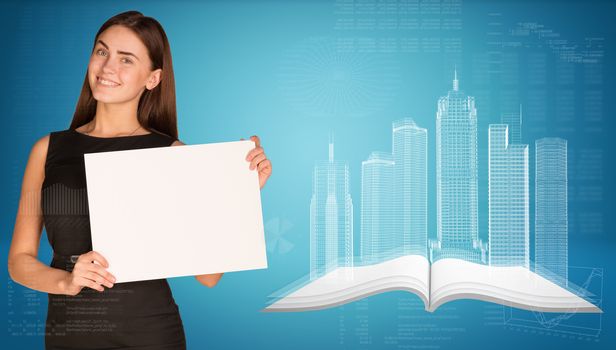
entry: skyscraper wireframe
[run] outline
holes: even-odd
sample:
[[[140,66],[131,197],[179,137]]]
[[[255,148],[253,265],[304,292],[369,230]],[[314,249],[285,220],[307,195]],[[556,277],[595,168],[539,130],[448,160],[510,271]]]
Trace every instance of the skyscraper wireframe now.
[[[522,144],[522,105],[520,105],[518,112],[509,112],[501,114],[501,124],[508,124],[509,134],[509,144]]]
[[[393,179],[394,163],[391,153],[381,152],[372,152],[366,160],[362,162],[361,208],[360,251],[362,262],[370,264],[378,263],[394,257],[394,251],[397,247],[396,233],[394,227]]]
[[[314,168],[313,179],[313,193],[310,206],[310,279],[315,279],[340,266],[353,266],[353,209],[351,197],[349,191],[349,172],[348,163],[334,160],[334,149],[333,136],[330,136],[329,149],[329,159],[325,161],[317,161]],[[345,277],[353,278],[351,274]]]
[[[568,210],[567,141],[560,138],[542,138],[536,141],[535,210],[535,272],[560,285],[567,286],[568,272]]]
[[[529,268],[529,187],[528,164],[528,145],[522,144],[510,144],[508,138],[510,134],[507,124],[490,124],[489,129],[488,171],[489,187],[488,196],[489,202],[488,225],[489,238],[488,243],[489,258],[488,263],[493,266],[521,266]]]
[[[418,127],[412,119],[406,118],[393,122],[392,128],[392,151],[394,162],[394,189],[396,230],[401,249],[401,254],[407,255],[412,254],[427,256],[427,129]]]
[[[476,262],[485,262],[485,245],[478,239],[478,188],[477,165],[477,114],[474,97],[466,95],[459,90],[459,82],[457,76],[457,71],[454,71],[453,87],[446,96],[439,98],[436,116],[436,157],[437,241],[431,244],[430,256],[432,261],[447,257],[458,258]]]

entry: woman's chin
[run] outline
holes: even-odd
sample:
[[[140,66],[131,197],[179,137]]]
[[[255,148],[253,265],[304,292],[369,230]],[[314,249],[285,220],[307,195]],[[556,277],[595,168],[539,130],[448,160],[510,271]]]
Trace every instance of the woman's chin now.
[[[111,104],[115,104],[124,103],[130,100],[130,98],[126,98],[115,96],[110,95],[112,94],[105,93],[101,93],[93,92],[93,97],[97,102]]]

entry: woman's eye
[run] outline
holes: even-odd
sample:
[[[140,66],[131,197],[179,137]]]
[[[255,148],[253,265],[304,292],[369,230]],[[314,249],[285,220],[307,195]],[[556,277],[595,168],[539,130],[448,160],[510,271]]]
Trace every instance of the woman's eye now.
[[[98,49],[96,52],[96,54],[102,56],[106,56],[107,54],[107,52],[106,51],[102,49]],[[133,62],[133,61],[127,58],[123,58],[122,61],[122,62],[130,64],[134,63]]]

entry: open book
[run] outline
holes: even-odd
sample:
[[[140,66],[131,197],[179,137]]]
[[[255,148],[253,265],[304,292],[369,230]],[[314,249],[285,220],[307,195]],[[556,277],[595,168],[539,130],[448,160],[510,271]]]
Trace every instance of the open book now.
[[[497,267],[477,264],[458,259],[447,258],[439,260],[431,265],[425,257],[416,255],[407,255],[374,265],[350,267],[340,267],[282,296],[272,295],[277,299],[263,310],[267,312],[282,312],[315,310],[333,307],[387,291],[402,290],[416,294],[424,301],[426,311],[432,312],[444,303],[459,299],[476,299],[528,310],[544,312],[583,313],[602,313],[601,309],[574,293],[523,267]],[[584,294],[583,290],[576,294]]]

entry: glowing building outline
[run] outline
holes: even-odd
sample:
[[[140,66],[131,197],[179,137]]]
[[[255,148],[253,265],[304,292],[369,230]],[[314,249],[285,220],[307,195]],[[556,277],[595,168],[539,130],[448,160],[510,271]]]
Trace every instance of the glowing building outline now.
[[[567,152],[567,140],[560,138],[551,137],[538,139],[535,143],[536,148],[535,185],[535,272],[560,285],[567,286],[568,274],[568,201]]]
[[[396,229],[399,239],[402,255],[421,255],[427,257],[427,207],[427,129],[418,127],[412,118],[405,118],[392,122],[392,151],[394,162],[394,190]]]
[[[329,157],[327,161],[317,161],[314,167],[313,178],[313,192],[310,205],[310,276],[311,280],[322,276],[338,267],[353,267],[353,205],[349,190],[349,168],[347,162],[334,160],[334,149],[333,136],[330,136],[329,147]],[[345,278],[353,278],[351,269],[346,270],[350,272]]]
[[[367,160],[362,161],[361,208],[360,245],[360,254],[362,263],[375,264],[393,258],[398,247],[395,230],[393,192],[394,162],[390,153],[374,151],[370,154]]]
[[[508,124],[490,124],[488,130],[488,180],[489,184],[488,197],[488,236],[488,249],[489,253],[488,264],[494,266],[521,266],[529,268],[530,233],[529,224],[529,183],[528,144],[509,144],[510,131]]]
[[[437,212],[437,240],[430,243],[430,260],[435,261],[441,258],[457,258],[480,263],[486,260],[486,246],[478,238],[478,208],[477,129],[477,114],[474,97],[465,95],[459,88],[459,83],[456,70],[454,70],[453,87],[446,96],[439,98],[436,116],[436,190]]]

